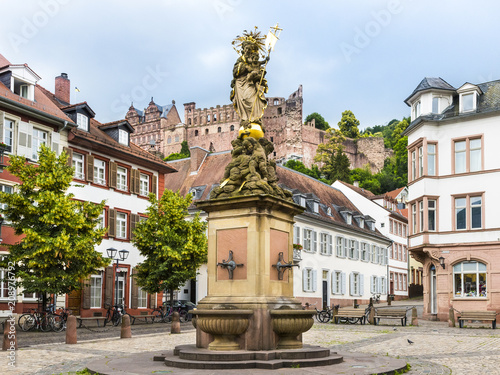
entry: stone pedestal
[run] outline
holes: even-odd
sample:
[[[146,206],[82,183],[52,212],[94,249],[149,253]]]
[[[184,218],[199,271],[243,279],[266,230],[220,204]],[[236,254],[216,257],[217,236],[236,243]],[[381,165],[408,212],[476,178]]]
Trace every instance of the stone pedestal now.
[[[245,331],[235,337],[233,341],[238,342],[240,349],[253,350],[272,350],[277,348],[279,339],[278,333],[273,330],[271,310],[302,310],[301,303],[293,297],[293,269],[285,269],[280,280],[277,268],[272,266],[278,264],[280,252],[286,262],[293,263],[293,216],[302,212],[303,208],[291,202],[267,195],[253,195],[199,202],[197,206],[208,213],[208,295],[198,303],[199,319],[209,311],[232,311],[237,315],[239,310],[245,313],[249,310],[248,325]],[[210,344],[214,339],[214,334],[202,329],[197,321],[197,348],[210,348]],[[238,265],[230,273],[226,267],[221,266],[229,257],[229,251],[232,251],[234,263]],[[309,318],[312,324],[312,313]]]

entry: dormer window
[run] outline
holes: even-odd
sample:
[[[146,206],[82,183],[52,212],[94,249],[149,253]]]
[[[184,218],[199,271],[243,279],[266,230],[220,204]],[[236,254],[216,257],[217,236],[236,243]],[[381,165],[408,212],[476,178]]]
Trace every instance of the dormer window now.
[[[30,100],[34,100],[34,85],[31,85],[27,83],[16,78],[14,78],[14,93],[22,97],[23,98]]]
[[[469,112],[475,110],[475,101],[474,99],[475,93],[467,93],[469,94],[465,94],[461,95],[461,112]]]
[[[118,140],[120,144],[127,146],[129,145],[129,133],[126,131],[122,129],[119,129],[118,132]]]
[[[88,131],[88,117],[80,113],[78,113],[77,116],[77,121],[78,129],[85,130],[83,131]]]

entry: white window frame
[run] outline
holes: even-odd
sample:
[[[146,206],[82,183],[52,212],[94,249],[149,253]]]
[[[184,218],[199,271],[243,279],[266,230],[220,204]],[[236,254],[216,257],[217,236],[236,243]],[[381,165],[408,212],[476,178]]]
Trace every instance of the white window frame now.
[[[365,242],[361,242],[361,258],[360,256],[361,261],[368,262],[370,258],[369,244]]]
[[[317,272],[315,269],[309,268],[304,268],[303,273],[303,291],[306,292],[315,292],[317,289]]]
[[[101,308],[102,304],[102,275],[98,274],[100,275],[91,275],[90,286],[90,308]],[[99,283],[97,282],[99,279]]]
[[[434,143],[428,143],[427,146],[427,174],[430,176],[435,176],[436,174],[436,160],[437,152],[436,154],[437,149],[437,145]]]
[[[465,173],[467,170],[467,141],[465,140],[458,140],[454,142],[454,153],[455,163],[454,165],[455,169],[454,173]],[[463,144],[463,148],[458,148],[459,144],[461,147]]]
[[[147,299],[148,293],[140,287],[138,287],[137,294],[137,301],[138,305],[137,305],[139,309],[143,309],[147,308]]]
[[[331,293],[335,295],[344,295],[346,292],[346,274],[343,272],[339,270],[334,270],[331,274]]]
[[[129,134],[126,130],[120,129],[118,129],[118,142],[123,145],[128,146],[129,144]]]
[[[344,243],[345,245],[344,237],[342,236],[336,236],[336,256],[340,258],[344,258],[346,257],[344,249]]]
[[[47,146],[49,145],[49,132],[45,130],[39,128],[33,127],[32,136],[32,144],[31,155],[30,159],[36,161],[38,161],[39,155],[38,157],[38,152],[41,145],[43,144]]]
[[[458,263],[453,266],[453,288],[454,298],[487,298],[488,282],[487,267],[485,263],[474,261],[465,261]],[[465,293],[466,287],[464,279],[465,279],[465,275],[475,275],[476,280],[475,284],[475,293],[469,292]],[[484,274],[484,284],[486,288],[486,291],[482,292],[480,286],[480,275]],[[460,293],[457,292],[457,275],[460,275]],[[464,270],[466,265],[469,266],[475,265],[475,269],[470,268],[469,270]]]
[[[85,158],[84,154],[76,153],[78,152],[73,152],[72,157],[72,165],[75,170],[74,173],[74,178],[82,180],[86,179],[85,178]]]
[[[81,113],[77,113],[77,123],[78,129],[80,129],[88,132],[89,130],[89,120],[87,116]]]
[[[433,199],[428,199],[427,202],[427,208],[428,212],[427,217],[427,230],[430,231],[436,231],[437,221],[436,223],[437,215],[437,200]],[[431,223],[433,223],[435,227],[431,228],[431,227]]]
[[[93,182],[99,185],[106,185],[106,161],[96,158],[94,158],[94,180]]]
[[[3,143],[7,144],[7,148],[6,152],[13,153],[15,142],[15,138],[14,140],[16,125],[16,121],[7,118],[4,120],[3,129],[4,127],[3,134]]]
[[[146,174],[142,173],[140,175],[140,188],[139,195],[146,196],[149,194],[150,178],[150,176]]]
[[[128,216],[126,213],[122,212],[117,212],[116,215],[116,238],[122,239],[126,239],[127,237],[127,222]]]
[[[361,273],[354,271],[350,273],[350,291],[349,291],[351,296],[362,296],[364,291],[363,292],[364,287],[363,276]]]
[[[124,167],[118,165],[117,168],[117,185],[116,185],[118,190],[124,191],[128,191],[128,169]]]

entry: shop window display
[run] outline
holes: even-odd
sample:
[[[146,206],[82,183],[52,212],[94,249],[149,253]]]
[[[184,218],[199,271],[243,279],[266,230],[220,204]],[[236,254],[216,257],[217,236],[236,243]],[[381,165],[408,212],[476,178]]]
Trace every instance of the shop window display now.
[[[453,268],[454,278],[454,292],[455,298],[463,298],[486,297],[486,265],[479,262],[471,261],[469,262],[464,262],[456,264]]]

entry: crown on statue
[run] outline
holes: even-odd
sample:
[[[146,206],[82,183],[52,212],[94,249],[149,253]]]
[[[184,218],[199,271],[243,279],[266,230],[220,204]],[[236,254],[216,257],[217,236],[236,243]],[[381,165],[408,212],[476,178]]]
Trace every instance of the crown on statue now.
[[[254,30],[250,31],[244,30],[242,36],[238,35],[232,42],[233,47],[241,56],[244,45],[250,43],[258,47],[259,51],[264,54],[266,50],[265,49],[265,44],[266,36],[262,35],[257,26],[255,25]]]

